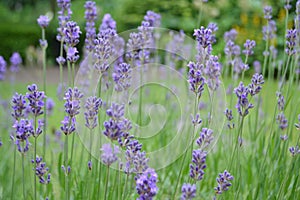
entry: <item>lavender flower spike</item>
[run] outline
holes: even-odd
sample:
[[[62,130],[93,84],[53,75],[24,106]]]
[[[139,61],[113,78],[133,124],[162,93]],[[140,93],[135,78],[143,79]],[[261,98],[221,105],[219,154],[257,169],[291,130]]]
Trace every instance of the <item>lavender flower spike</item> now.
[[[86,32],[86,37],[85,41],[86,45],[85,47],[88,51],[92,51],[94,46],[94,41],[96,38],[96,33],[95,22],[97,19],[97,10],[96,3],[93,1],[87,1],[84,6],[86,10],[85,12],[86,26],[85,28]]]
[[[38,89],[37,85],[33,84],[27,87],[29,92],[27,93],[26,94],[26,98],[28,99],[29,103],[29,107],[31,111],[34,115],[34,116],[38,116],[43,114],[44,100],[46,97],[43,91],[38,91]]]
[[[181,190],[182,192],[182,194],[180,200],[192,200],[195,196],[196,198],[196,185],[194,184],[192,185],[188,183],[184,183]]]
[[[101,158],[102,162],[106,165],[109,166],[118,160],[118,155],[120,152],[119,147],[114,145],[113,148],[112,148],[110,144],[103,144],[101,150],[102,151]]]
[[[11,65],[10,67],[10,71],[13,72],[18,72],[20,68],[21,62],[22,64],[22,59],[19,53],[18,52],[14,52],[10,58]]]
[[[12,111],[12,116],[15,120],[19,120],[20,118],[24,116],[24,111],[26,108],[26,100],[25,96],[24,96],[21,94],[16,93],[12,98],[12,102],[11,100],[12,105],[13,113]]]
[[[85,114],[84,112],[86,122],[85,125],[87,127],[90,129],[96,128],[98,120],[98,116],[99,106],[100,108],[102,104],[102,100],[100,98],[94,97],[89,97],[86,102],[85,105],[85,110],[86,108]]]
[[[49,184],[50,182],[51,175],[48,171],[50,170],[48,169],[50,168],[46,167],[46,163],[44,162],[42,162],[42,157],[38,157],[37,155],[36,159],[31,161],[34,165],[35,162],[36,168],[34,169],[35,171],[36,177],[37,175],[41,184]]]
[[[253,55],[254,52],[253,49],[256,45],[256,42],[253,40],[251,40],[247,39],[244,45],[245,50],[243,50],[243,53],[247,56]]]
[[[270,6],[265,6],[264,9],[264,18],[268,20],[271,20],[272,18],[272,7]]]
[[[39,26],[43,29],[44,29],[49,25],[50,19],[49,20],[48,16],[44,15],[41,15],[37,20]]]
[[[199,181],[203,179],[204,174],[204,170],[206,167],[206,163],[205,165],[206,160],[207,152],[199,149],[197,150],[193,150],[192,155],[192,163],[190,165],[190,177],[197,181]]]
[[[249,91],[252,97],[253,96],[257,94],[261,91],[262,87],[262,84],[264,84],[264,81],[263,76],[257,73],[255,73],[252,78],[251,81],[251,82],[248,87],[249,87]]]
[[[296,53],[296,48],[295,50],[296,43],[297,33],[297,29],[291,29],[287,31],[286,38],[286,47],[285,51],[288,55],[292,55]]]
[[[216,180],[217,180],[218,186],[213,189],[216,191],[216,194],[221,194],[229,189],[229,187],[233,184],[229,183],[235,178],[226,170],[222,173],[220,173]]]
[[[136,177],[136,189],[139,196],[137,199],[138,200],[152,200],[155,195],[157,194],[158,190],[158,188],[156,184],[158,180],[157,181],[158,177],[154,169],[150,168],[149,167],[146,171]]]
[[[112,77],[115,83],[115,90],[119,92],[126,90],[130,87],[131,83],[131,76],[132,70],[130,64],[124,63],[120,63],[117,67],[116,66],[112,75]]]
[[[6,62],[2,56],[0,56],[0,81],[4,80],[5,79],[6,67],[7,63]]]

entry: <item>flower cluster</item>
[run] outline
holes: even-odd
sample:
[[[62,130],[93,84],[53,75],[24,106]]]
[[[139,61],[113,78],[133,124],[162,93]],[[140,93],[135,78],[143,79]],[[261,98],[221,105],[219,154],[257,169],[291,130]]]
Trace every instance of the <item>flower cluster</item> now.
[[[50,19],[49,20],[48,16],[44,15],[40,15],[38,19],[37,20],[39,26],[43,29],[44,29],[49,25]]]
[[[234,89],[234,93],[235,93],[238,99],[238,103],[236,105],[237,110],[238,108],[238,114],[239,112],[240,116],[244,117],[249,114],[249,109],[253,108],[255,106],[249,102],[248,95],[254,96],[260,92],[262,88],[262,84],[264,84],[264,80],[262,75],[256,74],[255,73],[252,77],[251,82],[248,86],[244,86],[243,82],[240,82],[239,86],[238,87]]]
[[[296,53],[296,48],[295,50],[296,43],[297,33],[297,29],[291,29],[287,31],[286,38],[286,47],[285,51],[288,55],[292,55]]]
[[[58,12],[58,14],[59,28],[57,28],[58,34],[56,38],[57,40],[61,42],[64,41],[64,35],[65,37],[63,30],[65,29],[66,23],[70,20],[72,12],[71,9],[71,0],[57,0],[57,4],[60,9]]]
[[[278,110],[281,112],[277,115],[276,120],[277,124],[278,124],[280,129],[283,130],[285,130],[288,126],[288,121],[285,116],[284,113],[285,101],[284,97],[281,92],[277,92],[276,94],[277,98],[277,102]]]
[[[33,126],[31,121],[27,119],[20,119],[18,122],[18,120],[14,123],[13,127],[15,130],[16,135],[15,136],[15,142],[17,146],[19,152],[24,153],[28,151],[30,143],[29,142],[29,137],[33,134],[34,130]]]
[[[49,173],[49,169],[50,168],[46,167],[46,163],[44,162],[42,162],[42,157],[40,157],[36,156],[36,159],[31,161],[36,166],[34,170],[36,175],[39,179],[39,182],[42,184],[49,184],[50,182],[51,174]]]
[[[144,21],[148,22],[151,28],[152,27],[159,27],[161,22],[161,16],[158,14],[154,12],[149,10],[144,17]]]
[[[227,125],[229,129],[233,129],[234,128],[234,124],[233,121],[231,125],[230,123],[233,119],[232,110],[231,110],[227,108],[226,108],[225,112],[224,112],[226,117],[228,121]]]
[[[108,14],[108,13],[104,15],[102,21],[102,22],[99,28],[99,31],[108,29],[112,29],[116,30],[116,21],[112,18],[110,14]]]
[[[38,91],[38,89],[37,85],[34,84],[30,85],[29,85],[27,89],[30,92],[26,93],[26,98],[28,99],[29,103],[29,107],[34,116],[36,117],[43,114],[44,100],[46,97],[43,91]]]
[[[131,83],[131,76],[132,70],[130,64],[124,63],[120,63],[117,67],[116,66],[112,75],[112,77],[115,83],[115,90],[119,92],[126,90],[130,87]]]
[[[202,128],[201,133],[200,131],[199,136],[197,140],[196,141],[196,142],[200,149],[204,149],[208,147],[214,138],[213,135],[213,130],[206,128]]]
[[[95,60],[94,64],[94,68],[102,74],[108,70],[109,66],[109,61],[112,51],[112,47],[109,40],[108,36],[106,34],[106,37],[99,37],[98,35],[98,38],[94,40],[94,44],[95,46],[93,52],[93,56]],[[111,37],[113,37],[115,33],[113,31],[111,34]]]
[[[10,64],[11,62],[10,71],[13,72],[18,72],[20,70],[20,66],[22,63],[22,59],[19,53],[18,52],[14,52],[10,58]]]
[[[26,97],[24,95],[16,93],[12,98],[12,110],[13,108],[12,117],[16,120],[18,120],[24,116],[24,111],[26,108]]]
[[[113,148],[112,148],[110,144],[103,144],[101,150],[102,151],[101,158],[102,162],[106,165],[109,166],[118,160],[118,155],[120,152],[120,151],[119,147],[114,145]]]
[[[141,174],[136,177],[136,189],[139,196],[137,199],[138,200],[152,200],[155,195],[157,194],[158,190],[157,184],[158,178],[156,173],[154,169],[150,168],[149,168]]]
[[[70,21],[69,20],[66,24],[64,29],[63,30],[63,34],[64,32],[66,46],[65,46],[67,53],[67,60],[71,62],[71,63],[75,63],[79,58],[78,51],[76,47],[75,46],[79,43],[79,39],[81,32],[79,27],[76,22]]]
[[[238,114],[239,112],[240,116],[244,117],[249,114],[249,109],[253,108],[254,106],[254,105],[250,103],[248,99],[249,89],[247,86],[244,86],[243,82],[240,82],[239,86],[238,87],[234,89],[234,91],[238,99],[238,104],[237,102],[236,107],[238,110]]]
[[[87,1],[84,6],[85,10],[86,27],[85,28],[86,32],[85,47],[89,52],[93,50],[94,45],[94,41],[96,38],[96,33],[95,22],[97,19],[97,10],[96,3],[93,1]]]
[[[94,97],[89,97],[86,102],[85,105],[86,112],[85,110],[84,114],[85,118],[86,121],[85,126],[89,128],[89,129],[93,129],[97,126],[98,120],[98,114],[99,108],[100,108],[102,104],[102,100],[100,98]]]
[[[192,155],[192,162],[190,165],[190,177],[195,180],[198,181],[202,180],[204,175],[204,170],[206,167],[206,160],[207,152],[200,149],[196,149],[198,150],[193,150]]]
[[[232,185],[230,181],[231,181],[235,178],[226,170],[222,173],[220,173],[216,180],[218,184],[218,186],[213,189],[216,191],[216,194],[221,194],[229,189],[230,186]]]
[[[300,154],[300,151],[299,146],[294,146],[296,147],[291,147],[290,146],[289,151],[293,157],[299,154]]]
[[[247,56],[253,55],[254,52],[253,49],[256,45],[256,42],[254,40],[250,40],[248,38],[244,44],[244,48],[246,49],[243,50],[243,54],[245,54]]]
[[[65,109],[65,111],[67,114],[64,119],[65,120],[61,121],[62,126],[61,127],[62,133],[63,131],[65,135],[68,135],[72,133],[76,130],[75,126],[76,120],[75,116],[79,114],[80,106],[80,100],[83,96],[83,95],[78,88],[75,87],[74,89],[70,88],[69,88],[65,94],[64,100],[66,101],[64,105]]]
[[[194,184],[192,185],[188,183],[184,183],[181,190],[182,194],[180,200],[192,200],[195,196],[196,198],[196,185]]]
[[[7,64],[5,60],[1,55],[0,57],[0,81],[4,80],[5,79],[6,67]]]
[[[207,60],[205,65],[204,72],[206,78],[206,82],[208,86],[211,90],[215,90],[219,87],[220,83],[220,79],[219,78],[221,74],[221,65],[218,61],[218,57],[216,56],[210,55],[208,60]]]
[[[208,57],[212,52],[212,43],[214,42],[215,38],[213,34],[211,29],[205,28],[202,26],[198,29],[194,30],[194,32],[193,36],[195,36],[197,41],[197,48],[198,52],[197,59],[198,62],[204,64]]]
[[[272,18],[272,12],[273,10],[271,6],[265,6],[263,10],[264,12],[264,18],[268,20],[271,20]]]
[[[188,64],[189,70],[188,77],[188,81],[190,86],[190,90],[195,93],[197,97],[201,97],[202,93],[204,89],[205,79],[203,76],[202,72],[204,67],[203,65],[199,63],[189,62]]]

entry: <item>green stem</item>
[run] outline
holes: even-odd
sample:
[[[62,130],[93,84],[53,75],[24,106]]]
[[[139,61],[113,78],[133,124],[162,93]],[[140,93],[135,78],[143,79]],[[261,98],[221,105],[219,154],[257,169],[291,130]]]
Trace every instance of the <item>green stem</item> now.
[[[22,173],[23,177],[22,175],[23,182],[22,180],[23,185],[22,183],[23,187],[23,199],[25,200],[26,199],[25,184],[25,174],[24,159],[25,155],[26,154],[22,153]]]
[[[68,137],[70,136],[66,135],[65,142],[65,146],[64,144],[65,148],[65,171],[66,169],[65,174],[65,199],[67,200],[69,199],[68,194]]]
[[[35,132],[34,137],[34,167],[35,165],[33,176],[34,174],[34,199],[36,200],[37,198],[37,193],[36,184],[37,186],[36,179],[36,172],[35,172],[37,165],[36,161],[37,149],[37,139],[38,135],[36,134],[37,126],[37,118],[38,117],[34,116],[34,134]]]
[[[264,56],[263,71],[263,75],[265,78],[267,64],[268,56],[269,56],[267,52],[270,50],[268,50],[269,48],[269,39],[267,36],[266,40],[266,44],[264,54],[265,52]],[[266,24],[267,28],[269,26],[269,22],[267,19],[267,26]],[[267,34],[269,34],[268,32]]]
[[[46,97],[45,99],[44,97],[44,125],[43,130],[44,134],[43,141],[43,157],[45,157],[46,153],[46,138],[47,116]],[[42,48],[43,60],[43,88],[45,95],[46,93],[46,50],[47,46],[43,46]],[[45,30],[43,27],[42,32],[42,39],[44,42],[45,38]]]
[[[196,128],[194,124],[193,127],[193,129],[191,137],[191,142],[192,144],[190,145],[190,149],[187,149],[184,154],[183,160],[182,160],[180,169],[177,179],[175,189],[175,191],[173,195],[173,199],[176,199],[176,195],[180,179],[181,179],[181,177],[184,165],[187,154],[189,151],[190,150],[191,150],[191,154],[192,156],[193,145],[193,141]],[[198,109],[197,110],[198,104],[198,102],[199,98],[197,94],[194,102],[194,116],[193,116],[194,118],[196,114]]]
[[[14,145],[14,158],[13,171],[12,184],[11,195],[11,199],[14,199],[14,189],[15,175],[16,161],[16,154],[17,148],[16,150],[16,145]]]
[[[123,190],[122,197],[123,200],[125,199],[125,197],[127,186],[129,177],[129,173],[128,175],[127,173],[126,178]]]
[[[107,192],[109,177],[109,171],[110,167],[108,164],[107,168],[106,181],[105,186],[104,199],[105,200],[107,199]]]

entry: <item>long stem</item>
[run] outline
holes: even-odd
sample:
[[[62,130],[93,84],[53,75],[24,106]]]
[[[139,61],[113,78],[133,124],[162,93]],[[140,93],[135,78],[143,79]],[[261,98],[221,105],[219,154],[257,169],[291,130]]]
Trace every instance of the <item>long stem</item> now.
[[[22,183],[23,187],[23,199],[25,200],[26,199],[25,184],[25,174],[24,159],[25,155],[26,154],[22,153],[22,171],[23,177],[22,175],[23,183],[22,181],[23,185]]]
[[[109,177],[109,171],[110,167],[108,164],[107,168],[106,181],[105,186],[104,199],[105,200],[107,199],[107,192]]]
[[[16,145],[14,145],[14,158],[13,171],[12,184],[11,195],[11,199],[14,199],[14,187],[15,177],[15,173],[16,169],[15,171],[16,165],[16,154],[17,148],[16,150]]]
[[[175,191],[173,195],[173,199],[176,199],[176,195],[179,183],[182,173],[185,161],[187,154],[190,151],[187,149],[184,154],[183,160],[182,160],[180,169],[177,179],[175,189]],[[199,99],[197,94],[194,102],[195,105],[194,110],[194,116],[193,116],[194,118],[198,109],[198,101]],[[190,148],[191,152],[192,155],[193,145],[193,141],[196,127],[194,126],[196,125],[193,125],[193,129],[191,137],[191,141],[192,143]]]
[[[122,199],[125,199],[125,197],[127,186],[129,175],[128,173],[126,176],[126,178],[124,186],[122,195]]]
[[[64,144],[65,148],[65,169],[66,171],[65,174],[66,172],[65,177],[65,199],[67,200],[69,199],[68,194],[68,137],[70,136],[66,135],[65,142],[65,146]]]
[[[62,86],[63,82],[63,67],[61,63],[59,63],[60,73],[60,83]],[[60,43],[60,56],[62,59],[63,55],[63,42],[64,44],[63,40],[64,42],[63,38]]]
[[[46,102],[46,98],[44,98],[44,125],[43,130],[44,134],[43,141],[43,157],[45,157],[46,153],[46,135],[47,119],[47,111]],[[46,50],[47,46],[43,46],[42,48],[43,58],[43,88],[45,95],[46,93]],[[42,32],[42,39],[44,42],[45,38],[45,30],[43,27]]]
[[[37,199],[37,195],[36,182],[36,176],[35,172],[36,173],[35,171],[37,166],[36,160],[36,156],[37,142],[37,137],[35,137],[34,140],[34,164],[35,162],[34,167],[35,165],[33,176],[34,174],[34,198],[35,200]]]

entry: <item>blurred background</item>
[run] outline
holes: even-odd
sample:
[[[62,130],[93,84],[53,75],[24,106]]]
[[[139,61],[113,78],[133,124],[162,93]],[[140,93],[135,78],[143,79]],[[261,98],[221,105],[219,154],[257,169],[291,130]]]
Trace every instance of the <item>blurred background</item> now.
[[[206,3],[202,3],[202,0],[94,0],[97,4],[99,13],[97,24],[98,27],[104,14],[109,12],[117,23],[117,28],[119,32],[135,28],[139,26],[147,10],[152,10],[162,15],[162,27],[177,30],[184,30],[187,35],[192,36],[193,30],[200,27],[200,25],[207,26],[209,22],[214,22],[218,24],[219,28],[217,35],[218,41],[214,49],[222,51],[224,45],[222,41],[224,32],[234,28],[239,32],[237,43],[241,45],[249,38],[256,40],[258,45],[256,51],[261,50],[265,46],[258,44],[263,43],[261,30],[265,22],[263,15],[263,6],[268,5],[273,6],[273,15],[277,20],[277,35],[283,36],[278,38],[275,45],[280,46],[284,43],[284,23],[285,19],[284,0],[272,0],[268,1],[252,0],[210,0]],[[47,30],[48,47],[47,51],[50,64],[56,65],[55,59],[58,55],[59,44],[56,40],[56,29],[58,25],[56,0],[0,0],[0,53],[7,61],[14,51],[19,51],[26,65],[33,65],[38,62],[39,57],[39,39],[41,35],[41,31],[36,21],[39,15],[46,15],[53,17]],[[85,34],[84,29],[85,24],[84,13],[84,0],[73,0],[71,9],[73,10],[72,19],[79,24],[82,32],[82,38]],[[290,0],[292,7],[291,11],[294,12],[296,0]],[[290,26],[292,26],[293,15],[290,15]],[[199,25],[199,13],[202,12],[201,22]],[[83,46],[85,40],[81,40],[80,45]]]

